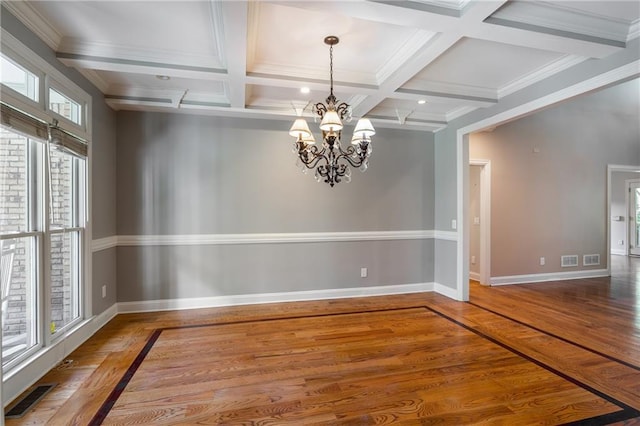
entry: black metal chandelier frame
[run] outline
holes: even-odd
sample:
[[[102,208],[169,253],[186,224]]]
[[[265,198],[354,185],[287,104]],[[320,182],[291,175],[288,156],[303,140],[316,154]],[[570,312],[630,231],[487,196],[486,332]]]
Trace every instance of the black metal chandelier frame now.
[[[365,119],[360,120],[354,132],[354,138],[351,145],[346,148],[342,148],[340,141],[342,134],[342,120],[351,121],[351,106],[344,102],[338,102],[333,90],[333,46],[340,42],[337,36],[328,36],[324,39],[324,43],[330,46],[330,93],[326,100],[326,104],[321,102],[314,104],[313,111],[320,117],[323,143],[321,149],[317,147],[310,132],[304,123],[308,136],[304,138],[305,132],[296,127],[298,119],[289,133],[297,137],[294,148],[303,169],[316,169],[315,176],[318,181],[323,181],[332,187],[343,180],[350,181],[351,173],[349,165],[365,171],[368,166],[368,161],[371,151],[371,141],[370,136],[375,133],[369,121]],[[336,114],[339,119],[337,129],[328,124],[324,124],[325,117],[335,119],[332,114]],[[362,130],[358,128],[361,122],[367,124]],[[328,126],[328,130],[322,128]]]

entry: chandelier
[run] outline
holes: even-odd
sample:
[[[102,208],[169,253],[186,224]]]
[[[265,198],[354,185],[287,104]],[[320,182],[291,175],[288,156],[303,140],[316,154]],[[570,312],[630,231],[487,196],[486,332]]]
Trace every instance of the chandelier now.
[[[357,121],[350,147],[343,149],[340,142],[343,127],[342,120],[351,121],[351,107],[346,103],[338,101],[333,92],[333,46],[339,42],[339,38],[335,36],[327,36],[324,40],[325,44],[329,45],[330,61],[330,93],[325,103],[320,102],[313,105],[313,111],[320,119],[320,129],[322,133],[322,149],[318,147],[305,119],[301,118],[296,119],[288,133],[297,139],[294,146],[294,152],[298,157],[298,164],[304,173],[308,169],[315,169],[315,177],[318,182],[324,181],[332,187],[343,180],[347,182],[351,181],[351,170],[349,166],[358,168],[363,172],[368,168],[368,160],[372,151],[371,138],[376,132],[369,119],[363,118]]]

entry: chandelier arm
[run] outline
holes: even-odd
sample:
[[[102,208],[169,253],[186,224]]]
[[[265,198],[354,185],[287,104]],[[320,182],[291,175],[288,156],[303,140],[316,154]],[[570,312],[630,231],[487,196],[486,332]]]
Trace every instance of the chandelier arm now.
[[[324,159],[325,162],[328,166],[329,162],[325,154],[326,148],[324,148],[319,152],[317,146],[313,146],[305,150],[307,151],[299,151],[298,155],[301,161],[307,168],[311,169],[315,168],[320,161]],[[306,153],[312,157],[309,160],[305,159],[303,154]]]
[[[321,102],[314,104],[314,106],[315,112],[319,115],[320,119],[322,119],[328,110],[326,105],[325,105]]]
[[[350,165],[356,168],[360,167],[364,161],[368,159],[367,155],[357,157],[358,159],[357,161],[352,157],[355,152],[355,148],[353,146],[349,146],[346,150],[343,150],[341,146],[339,146],[340,155],[338,155],[336,161],[342,158],[346,160]]]
[[[341,119],[345,119],[346,116],[348,120],[349,118],[350,120],[349,113],[350,105],[344,102],[342,102],[336,106],[336,111],[339,115]]]

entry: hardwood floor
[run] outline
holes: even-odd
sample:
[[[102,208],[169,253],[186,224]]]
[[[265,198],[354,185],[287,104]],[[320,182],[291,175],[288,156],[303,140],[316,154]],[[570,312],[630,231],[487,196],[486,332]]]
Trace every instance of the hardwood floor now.
[[[471,303],[456,302],[434,293],[406,295],[123,315],[119,315],[69,357],[71,361],[50,371],[40,382],[59,384],[22,419],[7,419],[7,426],[22,424],[78,425],[101,424],[393,424],[615,424],[640,424],[640,312],[638,263],[615,270],[612,278],[486,288],[478,285],[471,286]]]

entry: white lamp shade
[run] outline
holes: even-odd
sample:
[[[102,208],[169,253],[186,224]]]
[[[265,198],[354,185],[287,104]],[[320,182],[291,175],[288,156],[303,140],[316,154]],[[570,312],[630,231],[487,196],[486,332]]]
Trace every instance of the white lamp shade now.
[[[363,138],[367,138],[371,136],[375,135],[375,130],[371,123],[369,119],[361,118],[357,123],[354,132],[354,139],[356,136],[360,139]]]
[[[324,115],[320,124],[320,129],[324,131],[338,131],[342,130],[343,126],[338,114],[335,110],[328,110]]]
[[[300,118],[295,120],[289,132],[289,134],[297,139],[308,137],[311,136],[311,132],[307,124],[305,119]]]
[[[302,137],[302,141],[306,143],[308,145],[315,144],[316,142],[314,137],[312,133],[309,133],[309,136],[304,136]]]

